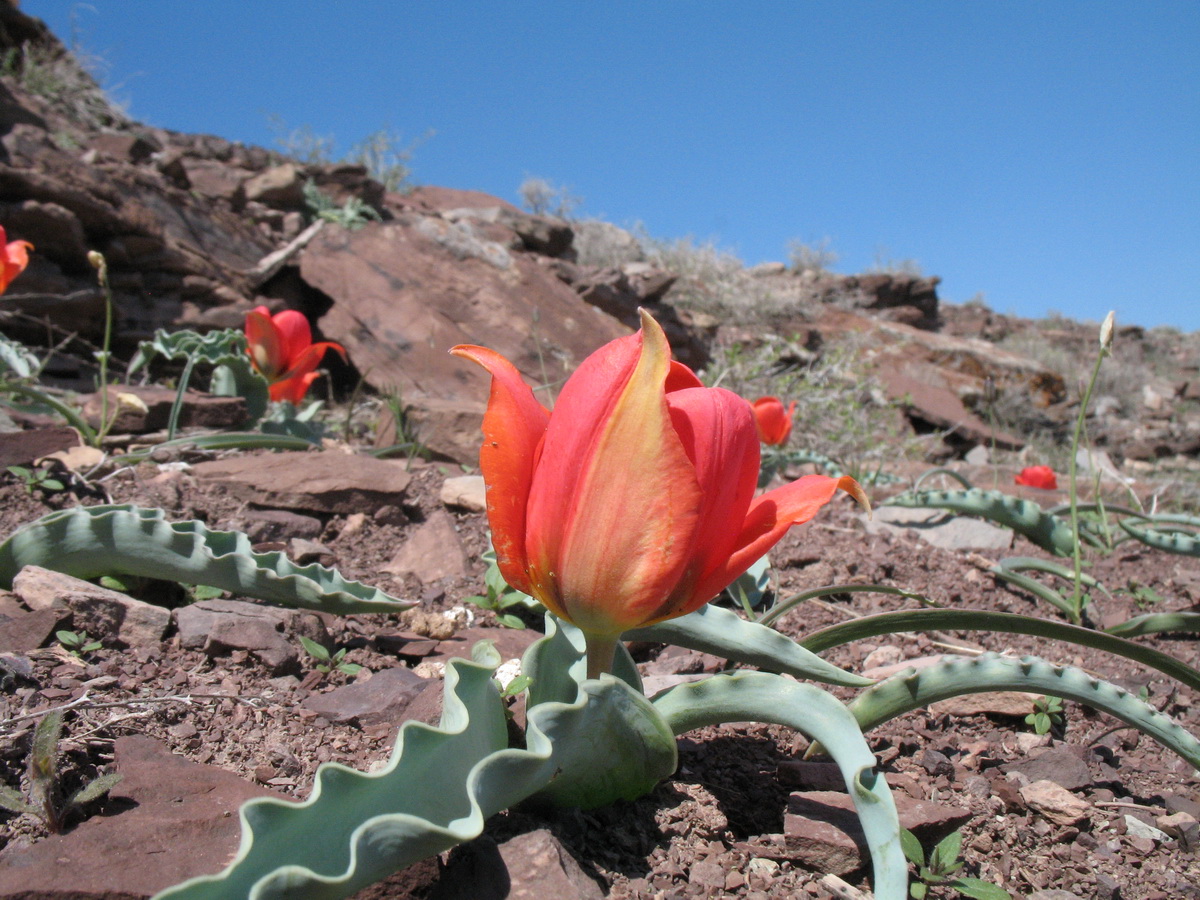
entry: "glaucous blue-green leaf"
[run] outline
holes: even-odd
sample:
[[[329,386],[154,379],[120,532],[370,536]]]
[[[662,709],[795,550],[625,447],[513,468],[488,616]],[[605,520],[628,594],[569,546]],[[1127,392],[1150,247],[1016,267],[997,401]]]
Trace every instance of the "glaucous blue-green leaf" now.
[[[622,639],[669,643],[727,658],[772,671],[783,672],[797,677],[846,686],[865,686],[874,682],[845,671],[822,659],[769,627],[745,620],[731,611],[709,604],[685,616],[630,631],[622,635]]]
[[[879,900],[905,900],[907,889],[907,868],[901,843],[899,821],[891,793],[855,718],[839,700],[817,687],[765,673],[745,672],[722,675],[668,689],[652,699],[655,706],[675,734],[722,722],[753,720],[791,726],[825,747],[841,771],[849,793],[861,821],[871,855],[874,874],[875,897]]]
[[[490,816],[537,793],[543,801],[589,806],[640,796],[675,769],[675,737],[655,709],[623,681],[607,675],[578,684],[571,703],[548,701],[527,709],[526,749],[508,748],[503,705],[491,675],[499,657],[491,646],[478,647],[477,661],[453,660],[447,666],[442,721],[437,729],[414,721],[403,724],[388,766],[369,775],[331,762],[319,767],[312,796],[300,804],[272,798],[251,800],[241,810],[243,834],[237,857],[222,873],[193,879],[159,894],[156,900],[297,900],[335,900],[349,895],[400,868],[479,835]],[[576,652],[570,640],[550,640],[541,652],[543,664],[571,667]]]
[[[198,521],[167,522],[164,511],[127,505],[109,505],[77,508],[54,512],[14,532],[0,546],[0,587],[9,588],[22,566],[33,565],[86,579],[109,575],[131,575],[220,588],[239,595],[287,605],[340,613],[396,612],[411,607],[417,602],[399,599],[371,586],[343,578],[337,571],[317,564],[298,566],[280,552],[254,553],[249,538],[240,532],[211,530]]]
[[[1200,768],[1200,741],[1168,717],[1123,689],[1094,677],[1075,667],[1054,665],[1038,657],[1028,656],[1017,659],[987,653],[974,658],[946,657],[942,662],[919,669],[907,669],[865,690],[848,705],[864,733],[894,717],[937,701],[965,694],[1001,690],[1033,691],[1080,702],[1108,713],[1145,733],[1176,753],[1194,767]]]

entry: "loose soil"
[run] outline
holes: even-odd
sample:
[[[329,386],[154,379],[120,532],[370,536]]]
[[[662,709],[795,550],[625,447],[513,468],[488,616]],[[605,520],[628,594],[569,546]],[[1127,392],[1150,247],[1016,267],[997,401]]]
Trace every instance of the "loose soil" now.
[[[1151,823],[1170,810],[1200,811],[1197,774],[1166,750],[1108,716],[1067,701],[1064,727],[1048,739],[1050,747],[1069,746],[1086,763],[1093,781],[1075,793],[1093,805],[1079,825],[1057,826],[1026,807],[1000,767],[1023,756],[1016,737],[1031,730],[1020,718],[910,714],[874,730],[868,738],[896,792],[965,808],[971,815],[962,829],[966,873],[1001,884],[1017,896],[1058,888],[1081,898],[1152,900],[1200,897],[1200,855],[1180,842],[1132,835],[1127,815]],[[352,681],[352,675],[274,677],[245,652],[211,658],[170,638],[158,646],[123,650],[103,648],[78,661],[54,644],[30,654],[32,677],[0,693],[0,778],[19,788],[30,734],[30,720],[11,721],[24,713],[68,703],[86,690],[94,700],[118,703],[134,697],[221,694],[237,698],[75,711],[67,718],[66,767],[69,780],[92,776],[111,762],[113,740],[127,734],[149,735],[185,757],[224,768],[290,796],[307,796],[318,763],[334,760],[364,770],[388,757],[396,727],[335,725],[300,707],[306,695]],[[484,839],[499,841],[533,829],[548,828],[611,898],[744,897],[835,897],[816,873],[799,864],[782,838],[790,792],[788,764],[802,756],[808,741],[790,729],[755,723],[701,729],[680,738],[680,770],[647,797],[596,811],[507,812],[491,819]],[[987,570],[1001,555],[1046,555],[1019,539],[1010,553],[953,552],[931,547],[911,533],[868,534],[852,505],[839,499],[813,522],[792,531],[772,554],[781,596],[829,583],[874,582],[908,588],[941,605],[1057,618],[1043,602],[997,583]],[[349,660],[373,671],[416,662],[374,649],[369,638],[378,632],[421,629],[424,612],[444,612],[481,590],[487,524],[482,514],[453,512],[460,540],[472,562],[469,575],[428,585],[380,574],[413,527],[437,508],[446,466],[421,465],[403,504],[408,524],[381,524],[368,517],[363,527],[347,535],[345,517],[328,518],[321,539],[343,574],[422,601],[417,611],[391,616],[331,617],[330,630]],[[1200,735],[1200,713],[1189,690],[1123,659],[1073,645],[1003,634],[954,633],[933,635],[892,635],[831,650],[826,658],[852,671],[878,661],[988,650],[1074,664],[1145,696],[1191,731]],[[216,528],[237,528],[247,505],[225,489],[145,464],[107,477],[90,495],[33,495],[7,475],[0,484],[0,533],[6,534],[57,507],[110,500],[165,508],[173,518],[197,518]],[[1163,554],[1126,543],[1089,570],[1112,589],[1146,587],[1163,597],[1155,611],[1189,609],[1200,600],[1200,560]],[[853,593],[804,604],[777,623],[783,633],[797,637],[853,617],[917,604],[892,595]],[[0,818],[0,843],[37,841],[45,833],[31,816]],[[1143,642],[1197,667],[1200,649],[1192,638],[1142,638]],[[1137,613],[1132,599],[1118,594],[1098,614]],[[417,887],[373,896],[427,896],[431,885]],[[475,609],[477,625],[499,627],[491,613]],[[638,659],[650,663],[662,648],[638,647]],[[712,884],[712,863],[725,873],[723,884]],[[862,871],[846,880],[867,890]],[[444,855],[440,865],[451,865],[462,849]],[[120,814],[98,803],[92,814]]]

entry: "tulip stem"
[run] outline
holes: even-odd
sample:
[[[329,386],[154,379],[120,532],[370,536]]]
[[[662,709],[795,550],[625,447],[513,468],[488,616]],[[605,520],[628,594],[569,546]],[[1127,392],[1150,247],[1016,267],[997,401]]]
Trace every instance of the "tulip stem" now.
[[[611,672],[618,637],[610,635],[597,635],[589,633],[585,633],[587,661],[587,679],[596,679],[602,674]]]

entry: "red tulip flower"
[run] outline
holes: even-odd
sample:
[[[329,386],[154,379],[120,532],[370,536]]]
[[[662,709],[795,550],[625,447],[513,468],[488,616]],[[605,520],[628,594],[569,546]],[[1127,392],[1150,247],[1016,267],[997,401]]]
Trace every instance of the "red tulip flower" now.
[[[796,405],[795,400],[785,409],[781,400],[773,396],[764,396],[755,400],[752,406],[759,440],[764,444],[771,446],[780,446],[786,443],[792,429],[792,418]]]
[[[1049,490],[1057,489],[1057,480],[1055,472],[1048,466],[1044,465],[1025,467],[1014,479],[1015,484]]]
[[[247,313],[245,329],[252,365],[268,380],[271,401],[287,401],[298,406],[317,377],[316,369],[328,349],[337,350],[345,360],[345,349],[336,342],[313,343],[310,326],[304,315],[296,311],[286,310],[272,316],[264,305]]]
[[[7,242],[7,236],[4,228],[0,225],[0,294],[4,293],[11,281],[19,275],[28,266],[28,251],[35,249],[32,244],[23,240]]]
[[[612,341],[587,358],[565,384],[552,413],[543,408],[511,362],[488,348],[460,344],[450,352],[482,365],[493,377],[484,422],[480,465],[487,487],[487,509],[499,569],[510,585],[535,597],[556,615],[578,626],[587,637],[589,678],[609,670],[616,641],[623,631],[690,613],[704,605],[770,549],[792,525],[806,522],[842,488],[865,504],[866,497],[854,479],[810,475],[755,498],[760,453],[751,404],[728,390],[704,387],[689,368],[671,360],[669,344],[660,326],[643,310],[641,332]]]

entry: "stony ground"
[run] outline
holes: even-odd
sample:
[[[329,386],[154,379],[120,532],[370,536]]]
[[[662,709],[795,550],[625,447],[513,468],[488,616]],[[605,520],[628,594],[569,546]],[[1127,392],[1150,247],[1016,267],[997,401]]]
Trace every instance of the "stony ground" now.
[[[178,610],[162,637],[123,647],[115,639],[80,658],[66,652],[52,632],[81,622],[31,613],[14,594],[4,598],[1,614],[0,780],[19,789],[36,712],[67,706],[63,769],[68,788],[114,766],[127,775],[109,799],[86,809],[89,819],[64,836],[49,836],[35,817],[0,815],[0,886],[29,883],[32,868],[50,885],[43,890],[7,887],[0,896],[70,897],[68,868],[83,870],[100,860],[54,867],[72,845],[151,801],[136,767],[165,764],[160,751],[232,774],[242,797],[268,790],[295,797],[307,796],[317,764],[333,759],[363,770],[388,758],[398,716],[437,718],[439,664],[482,635],[496,638],[504,656],[517,656],[532,634],[499,627],[492,613],[462,603],[481,590],[486,529],[483,514],[445,506],[442,484],[458,467],[418,465],[402,501],[365,514],[304,512],[265,514],[240,487],[198,476],[189,467],[144,465],[116,472],[78,495],[30,493],[11,477],[0,482],[0,532],[5,534],[55,508],[105,499],[163,507],[173,516],[246,529],[265,545],[289,547],[420,604],[402,615],[344,617],[279,614],[284,647],[206,640],[185,612],[192,597],[153,586],[143,598]],[[1194,819],[1200,819],[1200,784],[1190,767],[1118,721],[1068,701],[1063,728],[1039,738],[1024,721],[1027,699],[1001,713],[954,702],[886,724],[869,736],[906,820],[928,844],[961,826],[967,873],[1004,886],[1018,897],[1160,900],[1200,897],[1200,863]],[[637,898],[714,897],[850,897],[870,887],[852,839],[820,822],[844,822],[827,791],[839,789],[825,763],[802,760],[807,740],[787,728],[737,723],[683,735],[678,772],[644,799],[590,812],[511,811],[493,818],[483,839],[414,868],[362,897],[504,896],[503,877],[539,896]],[[911,531],[868,531],[854,508],[840,499],[811,524],[794,530],[773,554],[780,597],[823,584],[876,582],[906,588],[944,605],[1054,617],[1045,603],[997,584],[986,569],[1003,555],[1045,555],[1018,539],[1012,550],[948,550],[931,546]],[[1154,673],[1098,651],[1016,635],[889,635],[826,653],[837,665],[860,671],[943,653],[1038,653],[1055,662],[1074,664],[1125,686],[1200,734],[1200,713],[1190,691]],[[1096,612],[1105,621],[1139,612],[1130,591],[1146,587],[1140,602],[1161,610],[1189,609],[1200,600],[1200,561],[1125,545],[1090,570],[1118,594]],[[916,604],[889,594],[847,593],[804,604],[777,624],[795,637],[849,618]],[[669,678],[718,670],[723,661],[676,649],[636,646],[645,674]],[[294,638],[301,632],[327,641],[364,669],[355,675],[318,673]],[[385,708],[354,708],[348,685],[400,685]],[[1196,667],[1200,650],[1193,639],[1142,639]],[[451,538],[424,547],[425,566],[395,561],[449,521]],[[165,855],[202,852],[164,842]],[[146,896],[133,885],[103,896]],[[851,886],[821,880],[831,870]],[[106,870],[136,868],[125,858]]]

